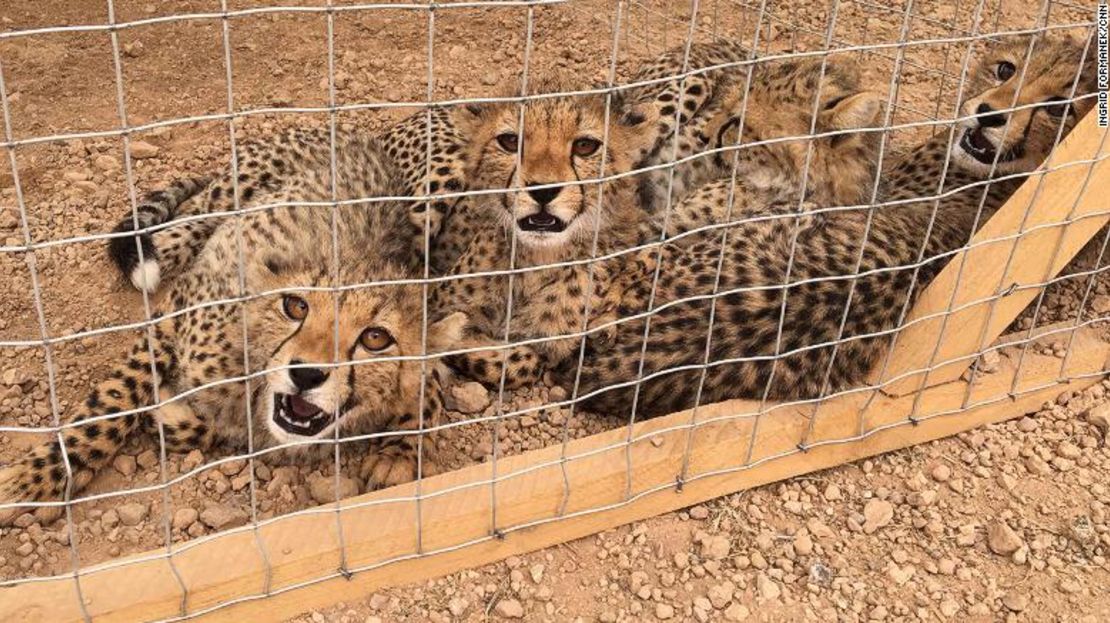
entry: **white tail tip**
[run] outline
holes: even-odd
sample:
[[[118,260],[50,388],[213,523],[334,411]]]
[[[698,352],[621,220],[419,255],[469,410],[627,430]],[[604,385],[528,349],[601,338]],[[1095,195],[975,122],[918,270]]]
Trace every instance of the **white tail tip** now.
[[[156,291],[160,282],[160,267],[157,261],[153,259],[146,259],[132,270],[130,277],[133,286],[137,289],[148,293],[152,293]]]

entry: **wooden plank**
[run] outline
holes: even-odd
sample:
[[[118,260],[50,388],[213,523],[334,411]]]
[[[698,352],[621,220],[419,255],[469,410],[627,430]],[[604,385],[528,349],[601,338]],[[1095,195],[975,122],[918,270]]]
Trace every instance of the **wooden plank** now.
[[[680,492],[675,489],[694,413],[683,412],[635,424],[631,453],[633,499],[626,498],[626,429],[614,430],[569,443],[565,467],[570,489],[564,489],[558,446],[501,459],[496,490],[500,538],[490,538],[491,526],[490,465],[477,465],[424,480],[422,505],[420,534],[427,556],[383,564],[414,553],[417,539],[414,484],[345,499],[341,516],[350,568],[372,567],[348,579],[334,578],[210,612],[205,618],[214,621],[275,620],[342,600],[350,600],[384,586],[419,581],[566,541],[726,494],[945,436],[1028,413],[1065,390],[1077,390],[1096,382],[1105,366],[1110,347],[1083,330],[1077,336],[1067,371],[1059,358],[1030,353],[1025,360],[1018,388],[1030,390],[1014,399],[1007,396],[1015,375],[1014,362],[1004,356],[999,372],[981,376],[971,388],[971,408],[962,410],[968,385],[961,381],[927,389],[921,398],[916,427],[907,422],[914,398],[878,395],[861,419],[869,436],[845,443],[858,435],[864,393],[842,396],[823,403],[806,452],[796,451],[813,406],[769,405],[754,433],[754,465],[741,469],[756,419],[751,417],[759,403],[737,400],[707,406],[697,411],[688,476]],[[191,613],[260,593],[267,581],[254,535],[249,531],[223,533],[174,556],[176,565],[189,589],[186,606]],[[82,586],[88,610],[96,621],[137,621],[177,616],[182,595],[164,559],[82,573]],[[272,568],[271,588],[280,591],[336,573],[338,562],[335,510],[324,506],[319,514],[288,516],[258,529]],[[0,622],[81,621],[71,579],[31,583],[0,590]],[[958,409],[957,417],[928,417]],[[556,517],[564,501],[568,517]]]
[[[883,382],[883,392],[900,397],[915,392],[923,385],[933,385],[954,381],[972,364],[975,356],[1000,335],[1040,292],[1040,288],[1018,289],[992,303],[986,299],[1013,287],[1039,284],[1055,276],[1108,221],[1108,215],[1096,215],[1110,208],[1104,191],[1110,184],[1110,159],[1104,159],[1092,165],[1074,164],[1045,173],[1039,193],[1040,175],[1030,177],[998,212],[974,236],[971,248],[955,256],[922,293],[896,341],[885,376],[881,380],[877,369],[871,382]],[[1098,128],[1095,114],[1087,114],[1060,144],[1050,159],[1050,166],[1087,161],[1110,155],[1110,140],[1104,140],[1110,128]],[[950,362],[926,372],[919,372],[941,362]],[[942,313],[955,308],[945,323]],[[1091,181],[1083,185],[1089,173]],[[1011,253],[1014,259],[1006,266]]]

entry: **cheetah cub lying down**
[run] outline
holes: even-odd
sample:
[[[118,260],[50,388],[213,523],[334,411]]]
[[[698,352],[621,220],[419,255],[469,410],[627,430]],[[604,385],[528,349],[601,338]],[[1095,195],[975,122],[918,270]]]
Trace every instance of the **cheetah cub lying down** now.
[[[1093,59],[1081,66],[1083,43],[1064,37],[1036,38],[1028,65],[1024,61],[1030,40],[1007,41],[985,53],[970,82],[973,95],[964,101],[950,148],[947,130],[919,145],[884,174],[879,200],[900,203],[824,214],[816,227],[797,227],[793,217],[744,222],[729,227],[723,255],[719,238],[663,247],[648,341],[643,320],[621,322],[613,335],[591,337],[581,375],[586,408],[626,414],[633,406],[634,385],[608,389],[612,385],[641,379],[637,412],[642,415],[660,414],[734,397],[793,399],[822,396],[859,385],[885,352],[893,329],[920,289],[943,267],[950,252],[967,243],[973,233],[1016,189],[1021,180],[990,180],[1003,175],[1033,171],[1045,159],[1059,132],[1068,131],[1091,106],[1096,84]],[[621,317],[647,309],[656,257],[643,252],[635,269],[630,261],[609,291],[622,306]],[[694,193],[676,208],[694,214],[719,207]],[[562,383],[571,383],[574,370],[562,371]],[[708,319],[715,299],[712,332]]]
[[[249,428],[245,408],[249,402],[255,448],[292,444],[286,451],[298,455],[329,449],[328,439],[368,433],[415,430],[435,423],[441,410],[439,373],[432,361],[423,376],[419,360],[388,360],[381,358],[422,354],[421,291],[418,285],[359,285],[414,276],[404,204],[350,203],[336,209],[295,205],[247,213],[216,228],[202,251],[172,286],[150,335],[138,338],[126,360],[114,368],[69,419],[75,425],[63,430],[64,448],[54,440],[32,449],[24,459],[0,470],[0,502],[60,500],[69,485],[74,496],[105,466],[140,425],[162,425],[170,452],[207,447],[217,437],[245,447]],[[394,182],[398,176],[372,140],[348,143],[337,161],[336,188],[340,199],[398,195]],[[417,474],[419,435],[405,434],[376,438],[362,467],[371,487],[411,481]],[[329,167],[307,168],[277,191],[253,195],[252,202],[326,201],[331,195]],[[466,317],[457,314],[429,324],[427,334],[429,353],[457,342]],[[243,269],[245,302],[211,303],[240,296],[240,261]],[[241,375],[252,372],[247,396]],[[338,247],[332,246],[334,214]],[[434,471],[434,464],[424,461],[425,474]],[[248,350],[244,352],[244,320]],[[159,398],[162,405],[148,409]]]
[[[121,236],[111,239],[107,250],[114,265],[137,290],[156,291],[164,279],[185,270],[223,219],[221,215],[255,204],[261,195],[281,192],[305,176],[329,168],[332,155],[332,136],[329,128],[308,129],[297,127],[282,132],[264,141],[239,143],[234,167],[214,176],[197,176],[180,180],[163,189],[149,194],[136,206],[136,215],[129,213],[118,224],[116,232],[143,231],[135,236]],[[457,133],[453,110],[437,108],[416,113],[391,126],[379,138],[383,150],[395,167],[402,196],[431,196],[429,201],[410,201],[407,217],[412,227],[407,233],[418,252],[413,260],[423,261],[425,232],[433,240],[460,198],[453,194],[465,189],[464,168],[459,162],[464,139]],[[336,128],[334,149],[338,157],[367,143],[367,134],[356,128]],[[445,265],[446,244],[435,244],[429,250],[432,265]],[[329,193],[319,198],[330,201]]]
[[[474,106],[460,121],[469,143],[467,178],[471,189],[501,191],[472,198],[474,210],[486,218],[451,271],[452,278],[439,283],[433,292],[432,306],[442,312],[465,311],[471,320],[463,346],[474,347],[504,344],[507,325],[509,341],[538,339],[532,346],[513,347],[510,351],[484,350],[451,357],[448,362],[459,371],[490,386],[500,385],[502,361],[506,360],[505,387],[524,386],[540,378],[544,364],[561,361],[576,350],[578,338],[554,339],[584,329],[589,295],[606,287],[609,267],[606,262],[587,262],[595,253],[600,254],[634,245],[644,216],[635,199],[635,181],[627,176],[600,182],[591,180],[628,172],[651,140],[649,118],[601,95],[552,96],[526,101],[522,118],[517,102]],[[535,93],[552,93],[577,90],[555,77],[537,80]],[[471,277],[475,272],[521,269],[512,276]],[[507,323],[509,298],[512,302],[511,322]],[[572,264],[550,267],[544,265],[566,262]]]
[[[792,189],[801,195],[803,180],[798,171],[810,170],[804,185],[806,199],[815,202],[832,201],[839,205],[854,205],[873,180],[878,133],[856,131],[877,126],[881,111],[881,95],[861,88],[859,64],[846,55],[763,61],[735,42],[723,41],[691,45],[685,71],[696,71],[681,79],[635,87],[630,96],[639,104],[652,107],[658,115],[656,139],[636,168],[652,168],[639,178],[639,197],[646,211],[659,216],[708,182],[736,176],[742,192],[763,194],[750,197],[754,205],[774,200]],[[679,46],[644,64],[634,75],[634,83],[683,74],[685,49]]]

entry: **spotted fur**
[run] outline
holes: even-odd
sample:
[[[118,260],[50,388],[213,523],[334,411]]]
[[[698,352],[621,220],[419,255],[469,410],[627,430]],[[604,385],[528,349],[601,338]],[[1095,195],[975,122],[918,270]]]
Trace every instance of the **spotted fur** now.
[[[108,250],[115,266],[140,290],[156,291],[163,277],[172,276],[187,267],[223,219],[210,215],[230,213],[263,194],[278,192],[308,173],[331,165],[332,139],[330,128],[293,128],[261,142],[246,142],[238,146],[234,176],[231,167],[216,177],[188,178],[149,195],[138,207],[140,230],[170,224],[135,236],[113,237]],[[412,201],[407,217],[413,229],[405,235],[422,251],[426,225],[428,240],[437,240],[442,224],[460,198],[452,194],[465,190],[464,168],[459,159],[462,155],[462,137],[457,133],[450,109],[435,108],[414,114],[389,128],[380,138],[386,152],[396,164],[401,195],[433,197],[430,201]],[[358,149],[368,139],[361,130],[336,128],[335,153]],[[452,237],[430,248],[432,265],[446,265],[458,255],[460,244]],[[116,232],[136,231],[130,214],[117,225]],[[138,262],[141,245],[143,263]]]
[[[73,495],[80,491],[144,422],[163,425],[168,451],[204,449],[217,437],[245,446],[248,428],[246,409],[249,404],[256,449],[296,443],[287,452],[308,453],[333,437],[380,432],[399,432],[377,439],[365,464],[372,487],[390,485],[415,478],[420,425],[433,426],[441,413],[440,373],[433,359],[422,376],[420,361],[378,361],[385,356],[421,355],[422,334],[420,286],[412,285],[359,285],[414,276],[412,247],[404,235],[406,206],[396,202],[347,204],[337,208],[296,205],[248,213],[215,229],[197,259],[173,283],[149,336],[143,331],[125,360],[107,375],[69,419],[78,424],[63,431],[64,448],[53,439],[31,450],[27,457],[0,470],[0,501],[59,500],[69,484]],[[372,140],[348,143],[337,159],[335,188],[341,200],[396,194],[398,176]],[[332,190],[330,166],[306,169],[274,190],[243,197],[245,207],[267,202],[312,202],[328,199]],[[426,340],[432,350],[455,342],[466,318],[457,315],[429,324]],[[248,372],[264,372],[246,382],[237,379]],[[430,455],[424,463],[425,474],[435,469]],[[160,387],[162,403],[155,406],[155,387]],[[246,293],[244,302],[215,302],[235,299]]]
[[[958,123],[948,174],[942,176],[949,149],[946,131],[918,146],[885,173],[880,200],[908,202],[874,207],[869,225],[867,210],[836,211],[819,217],[809,214],[744,223],[728,228],[723,256],[720,237],[664,247],[658,266],[652,253],[644,253],[625,266],[609,294],[620,294],[618,315],[625,317],[647,310],[653,271],[661,269],[648,339],[644,345],[645,320],[624,321],[612,332],[590,338],[581,377],[587,408],[627,414],[633,406],[634,386],[605,389],[614,384],[642,379],[636,407],[640,415],[666,413],[693,405],[700,387],[702,404],[735,397],[808,398],[858,386],[887,349],[891,337],[880,334],[894,328],[918,291],[944,266],[950,252],[967,243],[978,224],[991,215],[1015,190],[1019,181],[992,179],[979,164],[970,164],[961,136],[979,130],[979,120]],[[1035,105],[1027,114],[1013,113],[1023,158],[1011,160],[1006,168],[1025,172],[1034,169],[1045,157],[1062,122],[1068,130],[1091,105],[1091,98],[1076,101],[1067,116],[1053,115],[1049,107],[1057,97],[1069,98],[1078,73],[1077,94],[1094,93],[1093,62],[1079,71],[1082,46],[1069,38],[1038,38],[1017,103]],[[998,59],[1014,59],[1013,49],[1025,43],[1010,41],[985,55],[971,83],[982,89],[964,103],[964,109],[1012,95],[1018,76],[997,78]],[[564,367],[558,376],[569,385],[575,371]],[[716,304],[712,334],[707,321],[714,296]],[[708,365],[703,386],[700,381],[708,347]],[[684,201],[701,201],[696,193]],[[720,259],[720,283],[715,280]]]
[[[635,157],[651,137],[644,129],[651,121],[637,110],[599,95],[546,97],[527,101],[523,110],[523,133],[519,106],[512,102],[471,107],[464,131],[469,140],[470,186],[477,190],[504,190],[473,199],[489,225],[480,228],[451,272],[454,278],[440,283],[434,291],[433,306],[440,310],[463,310],[471,319],[465,346],[502,345],[506,336],[512,341],[533,338],[543,340],[530,347],[475,352],[451,358],[451,364],[465,374],[490,385],[499,386],[504,362],[507,387],[529,384],[538,379],[544,367],[564,360],[576,349],[579,339],[546,339],[583,330],[590,295],[608,282],[606,264],[595,263],[592,276],[588,264],[544,268],[548,264],[591,258],[596,230],[598,254],[635,244],[643,215],[635,202],[635,182],[629,176],[603,182],[583,181],[630,171]],[[565,79],[551,78],[535,82],[537,94],[576,90]],[[506,277],[466,277],[478,272],[512,268],[523,269],[510,280]],[[508,318],[508,299],[512,300],[511,322]]]

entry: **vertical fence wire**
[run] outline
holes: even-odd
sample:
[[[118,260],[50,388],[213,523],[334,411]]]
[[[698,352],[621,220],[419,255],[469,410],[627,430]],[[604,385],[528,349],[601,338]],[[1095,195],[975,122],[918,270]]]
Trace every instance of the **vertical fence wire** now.
[[[667,196],[659,238],[661,243],[667,238],[668,225],[672,211],[675,169],[674,164],[678,156],[680,139],[682,130],[683,101],[686,91],[686,75],[689,71],[690,57],[698,15],[699,0],[691,0],[689,24],[683,49],[681,69],[683,75],[679,81],[675,99],[674,128],[670,138],[670,165],[667,170]],[[644,326],[634,389],[626,430],[625,461],[626,479],[625,498],[629,499],[633,495],[632,464],[632,449],[637,409],[641,390],[651,325],[652,313],[661,271],[664,248],[660,243],[655,254],[656,267],[653,271],[651,288],[647,302],[648,315],[644,320]],[[674,83],[667,83],[666,87],[671,88]]]
[[[600,218],[595,220],[590,249],[590,261],[587,271],[587,285],[583,292],[584,306],[577,362],[570,397],[571,401],[567,416],[562,423],[559,466],[564,487],[562,497],[557,515],[564,515],[570,498],[571,488],[567,465],[567,451],[570,439],[570,422],[574,416],[585,358],[594,284],[594,271],[597,261],[599,240],[602,222]],[[606,95],[602,145],[606,147],[601,152],[601,158],[598,169],[598,178],[604,178],[606,173],[611,117],[613,110],[613,91],[616,80],[616,74],[623,10],[625,4],[624,0],[620,0],[616,3],[613,24],[613,32],[606,86]],[[604,208],[605,183],[598,184],[596,205],[599,212]]]
[[[526,36],[520,87],[519,92],[521,99],[518,105],[516,134],[519,138],[516,148],[514,173],[510,183],[511,187],[519,189],[529,184],[522,174],[524,158],[526,108],[527,104],[526,98],[531,87],[529,79],[533,41],[535,8],[528,4],[527,11]],[[509,352],[507,348],[502,351],[501,364],[501,372],[497,391],[496,410],[497,416],[493,423],[493,437],[491,467],[490,498],[491,503],[490,524],[490,533],[495,535],[500,534],[497,518],[497,503],[496,484],[498,480],[498,460],[500,452],[500,428],[504,413],[504,408]],[[515,276],[518,248],[516,229],[511,227],[509,250],[509,272],[505,287],[506,295],[506,308],[504,338],[503,342],[507,345],[511,343],[511,328],[513,311]],[[511,202],[514,213],[520,199],[518,192],[514,192]]]
[[[245,253],[242,228],[243,217],[240,202],[238,145],[236,136],[234,84],[233,77],[234,71],[228,11],[228,0],[221,0],[221,39],[223,52],[226,107],[230,116],[227,123],[229,142],[230,175],[233,211],[232,219],[235,227],[236,261],[237,268],[236,281],[239,296],[244,296],[248,290],[245,272]],[[249,378],[243,381],[243,399],[249,456],[248,460],[251,514],[252,537],[264,564],[263,585],[262,594],[271,593],[273,571],[269,556],[259,529],[257,506],[257,490],[254,467],[255,445],[251,382]],[[239,303],[239,319],[243,347],[243,373],[249,377],[251,369],[248,309],[246,303]]]
[[[813,143],[811,139],[807,144],[801,176],[798,203],[794,218],[789,247],[789,256],[782,284],[776,332],[774,355],[771,361],[771,367],[759,401],[758,411],[753,421],[745,462],[750,463],[753,459],[761,418],[767,411],[767,404],[771,394],[777,367],[782,351],[782,337],[785,325],[788,299],[797,247],[797,242],[800,232],[806,194],[813,154]],[[821,66],[817,84],[821,84],[826,75],[828,60],[840,6],[840,0],[833,0],[827,20],[827,30],[824,43],[824,53],[821,57]],[[816,124],[821,107],[819,92],[814,94],[809,131],[811,136],[816,134]]]
[[[870,192],[868,211],[859,250],[851,273],[858,276],[850,281],[843,311],[829,358],[829,362],[823,375],[819,397],[825,397],[830,391],[830,383],[841,343],[843,343],[845,331],[870,236],[877,203],[882,186],[881,182],[887,147],[889,132],[884,131],[880,134],[876,168]],[[906,0],[902,24],[899,36],[899,46],[891,73],[884,110],[882,123],[884,128],[890,127],[897,93],[897,85],[901,81],[902,63],[913,14],[914,0]],[[808,424],[800,442],[800,447],[805,448],[816,426],[819,411],[822,404],[820,401],[815,403],[811,412]]]
[[[50,341],[40,283],[36,253],[31,247],[33,241],[19,171],[15,147],[10,145],[7,149],[19,216],[19,227],[25,248],[24,257],[31,283],[32,297],[38,329],[42,342],[43,356],[46,369],[52,422],[56,427],[61,425],[60,410],[57,398],[52,348]],[[74,529],[71,498],[72,494],[73,471],[66,448],[63,432],[59,427],[55,433],[66,477],[64,496],[64,512],[66,519],[75,596],[78,601],[82,616],[85,621],[91,621],[81,583],[81,565],[76,533]],[[10,142],[14,137],[9,98],[5,82],[3,63],[0,61],[0,105],[3,115],[5,139]],[[10,509],[14,513],[18,509]]]
[[[728,229],[724,228],[721,233],[719,250],[714,274],[704,352],[693,407],[690,412],[682,460],[678,482],[685,482],[689,477],[690,459],[694,444],[694,436],[697,426],[697,415],[702,402],[704,387],[712,354],[712,337],[715,324],[721,277],[728,243]],[[753,63],[747,67],[747,73],[744,79],[743,97],[737,121],[738,135],[733,147],[728,186],[724,222],[732,222],[740,160],[740,152],[754,73],[761,67],[754,64],[760,40],[760,35],[767,7],[767,0],[761,0],[753,36],[752,47],[747,60]]]
[[[123,155],[125,178],[133,222],[138,229],[138,205],[131,150],[130,135],[127,131],[130,126],[124,92],[124,81],[118,32],[111,29],[109,36],[112,55],[117,111],[121,129],[125,130],[121,140]],[[188,589],[173,559],[173,544],[171,518],[172,508],[166,466],[167,458],[166,451],[165,428],[161,419],[151,412],[147,415],[155,420],[158,443],[159,479],[161,483],[162,521],[163,534],[167,555],[166,559],[172,575],[181,590],[180,610],[184,615],[187,607]],[[151,304],[147,288],[142,288],[141,293],[144,319],[147,323],[144,330],[150,366],[152,394],[149,402],[152,407],[161,402],[161,379],[157,369],[154,344],[155,336]],[[113,0],[107,0],[106,4],[108,24],[115,24],[115,8]],[[135,241],[140,267],[144,261],[142,247],[137,236]],[[72,486],[67,483],[67,490]]]

